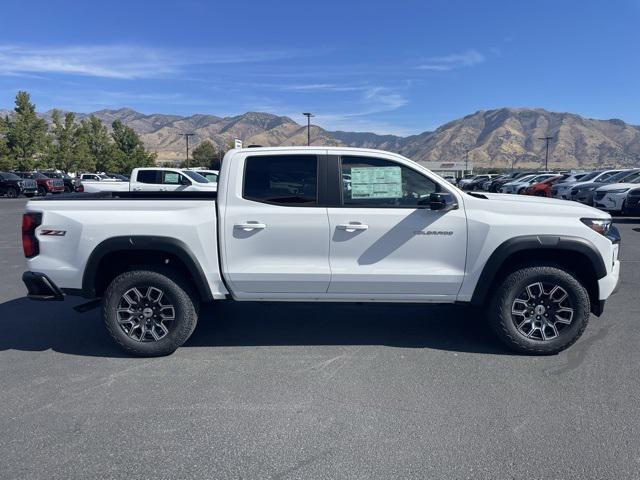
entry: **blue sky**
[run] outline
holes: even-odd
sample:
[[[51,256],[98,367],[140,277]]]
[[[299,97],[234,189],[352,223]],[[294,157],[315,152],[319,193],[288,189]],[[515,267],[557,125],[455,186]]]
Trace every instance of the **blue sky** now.
[[[315,122],[324,128],[402,134],[419,133],[478,110],[502,107],[542,107],[550,110],[572,112],[595,118],[618,118],[640,125],[640,1],[454,1],[246,1],[84,1],[5,1],[0,39],[0,108],[11,108],[17,89],[29,90],[40,111],[56,107],[83,112],[127,106],[146,113],[234,115],[248,111],[265,111],[289,116],[302,123],[301,111],[316,113]]]

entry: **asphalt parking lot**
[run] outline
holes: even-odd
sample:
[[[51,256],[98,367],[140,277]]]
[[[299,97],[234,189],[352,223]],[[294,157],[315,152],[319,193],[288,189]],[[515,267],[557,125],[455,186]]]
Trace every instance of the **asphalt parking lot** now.
[[[0,200],[0,478],[275,478],[492,478],[577,478],[640,478],[640,301],[640,220],[624,218],[616,220],[622,235],[622,285],[600,318],[593,317],[584,337],[569,350],[551,358],[512,355],[493,339],[476,310],[454,306],[223,303],[206,308],[190,342],[170,357],[154,359],[127,358],[115,347],[103,328],[97,310],[78,315],[71,308],[78,300],[42,303],[28,301],[19,277],[24,269],[18,228],[25,199]]]

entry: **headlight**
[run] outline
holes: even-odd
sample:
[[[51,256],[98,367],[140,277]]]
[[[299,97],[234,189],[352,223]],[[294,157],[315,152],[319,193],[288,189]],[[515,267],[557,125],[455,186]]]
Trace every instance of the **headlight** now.
[[[608,190],[604,193],[607,194],[617,194],[629,192],[630,188],[621,188],[619,189],[612,190]]]
[[[601,219],[585,218],[581,218],[580,221],[593,230],[602,235],[607,235],[612,224],[612,219]]]

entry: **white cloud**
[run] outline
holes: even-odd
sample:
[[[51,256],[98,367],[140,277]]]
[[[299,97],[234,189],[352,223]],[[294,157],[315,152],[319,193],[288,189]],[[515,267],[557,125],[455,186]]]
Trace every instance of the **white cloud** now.
[[[445,56],[428,58],[420,65],[416,68],[420,70],[439,71],[447,71],[459,68],[469,67],[485,62],[485,56],[476,50],[468,50],[462,53],[454,54]]]
[[[4,76],[33,73],[50,73],[121,79],[161,77],[175,75],[187,66],[196,65],[230,64],[271,61],[295,56],[297,52],[281,50],[265,50],[261,51],[233,50],[217,51],[202,49],[181,50],[177,49],[158,49],[140,46],[122,45],[44,47],[0,44],[0,75]]]

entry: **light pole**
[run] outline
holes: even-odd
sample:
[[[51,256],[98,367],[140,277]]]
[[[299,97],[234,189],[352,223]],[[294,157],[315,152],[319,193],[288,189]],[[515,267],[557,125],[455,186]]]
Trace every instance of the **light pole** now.
[[[548,163],[549,145],[549,141],[555,138],[552,136],[546,136],[544,137],[538,137],[539,140],[544,140],[546,141],[546,145],[545,164],[545,170],[548,170]]]
[[[315,117],[314,116],[312,113],[306,112],[302,114],[307,117],[307,141],[307,145],[310,146],[310,125],[311,127],[310,121],[311,117]]]
[[[186,141],[186,161],[188,164],[189,156],[189,137],[196,135],[193,133],[182,133],[184,134],[180,134],[185,137]]]
[[[466,175],[468,171],[468,157],[469,149],[467,148],[465,148],[465,170],[464,174]]]

